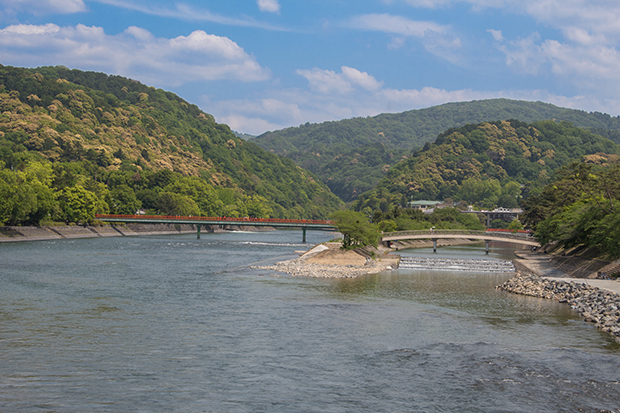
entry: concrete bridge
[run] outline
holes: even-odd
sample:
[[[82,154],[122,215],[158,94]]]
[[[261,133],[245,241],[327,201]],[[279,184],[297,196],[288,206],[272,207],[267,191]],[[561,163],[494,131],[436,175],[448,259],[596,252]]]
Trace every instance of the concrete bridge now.
[[[300,228],[302,231],[302,242],[306,243],[306,230],[336,231],[333,221],[325,220],[289,219],[265,218],[252,218],[246,217],[242,218],[222,217],[168,216],[146,215],[118,215],[96,214],[95,218],[100,221],[115,223],[169,224],[185,224],[196,225],[197,229],[197,238],[200,239],[201,229],[203,225],[210,226],[220,226],[231,225],[285,228]]]
[[[540,247],[540,245],[529,233],[521,232],[484,231],[464,230],[432,230],[412,231],[402,231],[383,233],[382,238],[382,243],[389,245],[391,241],[405,240],[428,239],[433,240],[433,251],[436,252],[438,239],[464,239],[485,241],[487,254],[489,251],[489,241],[507,242],[536,247]]]

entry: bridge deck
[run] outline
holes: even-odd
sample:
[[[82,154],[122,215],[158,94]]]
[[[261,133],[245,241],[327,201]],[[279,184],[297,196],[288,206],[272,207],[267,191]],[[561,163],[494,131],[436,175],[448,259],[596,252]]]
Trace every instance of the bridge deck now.
[[[133,215],[115,215],[97,214],[95,219],[105,222],[139,223],[178,224],[209,225],[229,225],[262,226],[298,228],[304,228],[316,230],[335,230],[335,227],[331,221],[327,220],[286,219],[268,218],[254,218],[208,217],[180,216]]]
[[[531,235],[523,233],[509,233],[490,231],[454,230],[437,230],[427,231],[402,231],[386,233],[383,234],[382,241],[412,240],[417,239],[472,239],[484,241],[492,241],[507,242],[519,244],[539,247],[540,245]]]

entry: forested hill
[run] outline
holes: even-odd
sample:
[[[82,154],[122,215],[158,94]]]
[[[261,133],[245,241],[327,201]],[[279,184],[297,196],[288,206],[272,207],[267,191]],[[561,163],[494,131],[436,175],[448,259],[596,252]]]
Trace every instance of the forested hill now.
[[[308,124],[263,134],[253,141],[265,149],[287,156],[300,166],[317,174],[338,196],[347,201],[355,199],[360,193],[373,188],[389,168],[414,149],[422,147],[425,143],[434,141],[437,136],[449,128],[489,121],[514,119],[529,123],[542,120],[568,121],[579,127],[585,128],[620,143],[620,118],[598,113],[592,113],[558,107],[547,103],[519,101],[504,99],[494,99],[469,102],[450,103],[425,109],[415,110],[394,114],[382,114],[374,117],[349,119],[318,124]]]
[[[175,95],[122,77],[55,67],[28,69],[0,66],[0,223],[37,223],[41,218],[73,221],[88,220],[94,212],[133,213],[139,208],[155,213],[199,215],[264,216],[308,218],[328,217],[342,202],[322,183],[287,159],[265,151],[255,144],[239,138],[225,125],[217,124],[212,117]],[[77,199],[88,200],[88,205],[74,205]],[[88,211],[90,215],[79,217],[76,210]]]
[[[613,142],[589,131],[574,127],[570,122],[541,121],[530,124],[514,120],[473,124],[449,130],[439,135],[434,143],[428,143],[411,157],[394,166],[374,190],[361,195],[355,205],[356,210],[373,211],[380,208],[385,213],[391,205],[405,205],[407,201],[420,199],[443,200],[447,198],[486,208],[503,207],[518,207],[521,198],[539,192],[553,177],[556,171],[572,162],[583,161],[593,164],[617,163],[620,147]]]

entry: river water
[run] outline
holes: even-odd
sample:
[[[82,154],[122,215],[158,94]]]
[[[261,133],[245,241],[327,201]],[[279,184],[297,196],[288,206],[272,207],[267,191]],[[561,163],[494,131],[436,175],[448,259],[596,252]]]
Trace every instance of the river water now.
[[[0,244],[0,412],[551,412],[596,412],[620,408],[620,348],[610,338],[583,321],[564,304],[499,292],[493,288],[512,275],[508,274],[403,270],[346,280],[296,278],[247,268],[253,264],[267,264],[297,256],[294,251],[304,249],[299,231],[280,231],[256,233],[203,234],[200,241],[192,235],[108,238]],[[511,249],[494,247],[489,257],[482,247],[441,247],[436,255],[462,258],[510,258]],[[308,232],[310,244],[330,239],[331,234]],[[401,251],[402,255],[433,256],[431,249]]]

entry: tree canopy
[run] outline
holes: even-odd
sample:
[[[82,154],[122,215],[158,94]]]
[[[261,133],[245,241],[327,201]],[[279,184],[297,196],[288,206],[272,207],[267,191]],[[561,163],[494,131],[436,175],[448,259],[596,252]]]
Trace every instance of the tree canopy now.
[[[455,129],[450,129],[439,135],[434,143],[426,145],[412,156],[392,167],[376,188],[361,195],[353,205],[354,210],[361,210],[367,207],[387,212],[391,204],[406,207],[408,202],[414,200],[443,200],[448,198],[484,208],[505,207],[509,208],[518,207],[522,199],[539,192],[552,178],[555,172],[571,162],[582,160],[594,163],[600,163],[617,158],[620,151],[619,146],[607,139],[586,130],[578,128],[567,122],[544,121],[528,124],[515,120],[468,125]]]
[[[536,237],[542,245],[554,242],[565,249],[581,246],[597,249],[602,255],[612,259],[620,259],[620,186],[618,178],[620,174],[620,164],[616,163],[605,163],[600,165],[581,163],[575,163],[559,171],[557,180],[547,185],[542,192],[529,198],[524,204],[525,213],[524,218],[526,223],[533,228]]]
[[[194,215],[269,216],[288,218],[325,218],[342,206],[341,201],[322,183],[310,173],[299,168],[290,160],[265,151],[255,144],[239,138],[225,125],[216,123],[213,117],[175,95],[122,77],[55,67],[24,69],[0,65],[0,187],[3,194],[2,223],[35,224],[44,219],[89,222],[95,212],[134,213],[141,209],[154,213],[185,213]],[[88,200],[84,205],[77,205],[76,198]],[[38,168],[39,175],[29,173]]]
[[[412,152],[434,141],[438,135],[451,128],[459,128],[468,124],[515,119],[527,123],[553,119],[557,122],[568,122],[614,141],[620,144],[620,117],[612,117],[606,114],[562,108],[547,103],[518,101],[506,99],[494,99],[468,102],[449,103],[429,108],[392,114],[388,113],[366,118],[357,118],[313,124],[308,123],[295,127],[265,133],[254,140],[261,147],[292,159],[296,164],[313,172],[337,195],[347,202],[354,200],[361,194],[372,188],[386,175],[387,171],[401,160],[403,156],[411,156]],[[484,152],[484,140],[478,141],[475,136],[468,136],[471,146],[477,153]]]
[[[337,230],[343,234],[343,239],[342,248],[347,250],[357,248],[368,246],[372,246],[377,247],[380,239],[380,233],[376,225],[369,223],[367,218],[361,213],[349,210],[335,212],[332,217]]]

